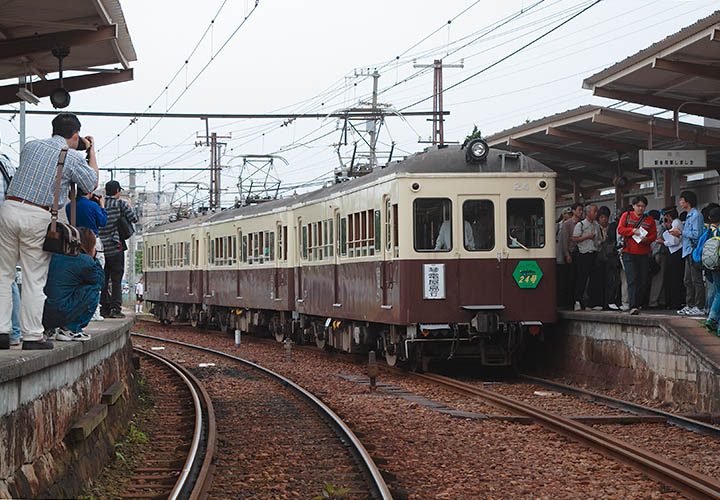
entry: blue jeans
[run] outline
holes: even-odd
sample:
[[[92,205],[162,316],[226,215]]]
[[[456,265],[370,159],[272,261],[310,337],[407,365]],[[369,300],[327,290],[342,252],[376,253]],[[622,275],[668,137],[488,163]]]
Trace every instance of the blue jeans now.
[[[649,291],[649,260],[648,255],[637,255],[624,252],[622,256],[627,282],[630,307],[635,308],[642,306]]]
[[[715,296],[716,298],[718,288],[716,286],[717,276],[718,276],[716,272],[712,272],[710,277],[713,281],[709,282],[708,284],[706,296],[705,309],[707,312],[711,311]],[[709,272],[711,271],[707,271],[705,272]]]
[[[11,317],[12,325],[12,331],[10,334],[10,341],[19,341],[21,337],[21,331],[19,323],[20,295],[18,286],[16,282],[12,281],[11,285],[12,301],[12,313]]]
[[[59,327],[63,327],[73,332],[80,332],[84,327],[88,325],[96,309],[100,299],[100,294],[101,284],[96,285],[85,285],[78,288],[72,298],[59,306],[51,303],[46,302],[43,313],[43,326],[47,329]]]
[[[720,317],[720,271],[712,271],[712,277],[713,281],[711,284],[711,289],[714,296],[713,300],[708,317],[711,320],[717,322]]]

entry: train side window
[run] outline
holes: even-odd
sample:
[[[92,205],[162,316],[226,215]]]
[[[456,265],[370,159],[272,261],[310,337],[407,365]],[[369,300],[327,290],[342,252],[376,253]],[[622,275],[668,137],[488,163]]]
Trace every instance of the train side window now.
[[[327,237],[326,254],[330,257],[334,257],[334,242],[333,238],[334,234],[333,223],[333,219],[327,219]]]
[[[242,235],[242,233],[241,232],[242,246],[242,262],[243,262],[247,263],[248,259],[248,235]]]
[[[237,236],[232,236],[230,237],[231,241],[231,253],[229,265],[235,265],[237,261]]]
[[[392,214],[393,236],[393,255],[395,258],[399,257],[399,228],[398,230],[399,213],[398,204],[392,204]]]
[[[354,257],[355,253],[354,252],[354,219],[353,214],[349,214],[347,218],[348,220],[348,237],[349,257]]]
[[[494,205],[492,201],[488,200],[468,200],[463,203],[463,232],[464,248],[469,251],[483,251],[492,250],[495,245],[494,238],[495,234],[494,221]]]
[[[194,261],[194,265],[197,266],[198,266],[199,253],[199,240],[195,240],[195,244]]]
[[[452,249],[452,205],[450,200],[446,198],[416,198],[414,202],[414,245],[416,251],[440,251],[447,252]]]
[[[279,223],[276,227],[277,234],[276,238],[277,242],[277,249],[278,261],[282,261],[283,252],[283,248],[285,240],[283,238],[282,231],[282,227]]]
[[[392,207],[390,198],[386,198],[385,203],[385,226],[386,246],[386,250],[390,251],[392,247]]]
[[[380,210],[374,210],[374,251],[378,253],[381,249],[381,214]]]
[[[275,234],[272,230],[268,232],[268,237],[269,239],[267,244],[269,252],[269,259],[270,261],[274,261],[275,255]]]
[[[507,245],[511,248],[541,248],[545,246],[545,229],[544,200],[541,198],[518,198],[507,200]]]

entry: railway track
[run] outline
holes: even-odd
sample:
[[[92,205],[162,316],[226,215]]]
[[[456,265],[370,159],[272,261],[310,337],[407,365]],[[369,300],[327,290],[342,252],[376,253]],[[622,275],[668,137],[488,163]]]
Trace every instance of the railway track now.
[[[218,451],[216,465],[219,471],[210,494],[213,498],[259,498],[264,495],[283,496],[295,493],[318,493],[320,476],[337,478],[329,487],[351,486],[345,498],[362,498],[391,499],[391,494],[379,470],[365,447],[345,423],[320,400],[288,379],[254,363],[219,351],[168,339],[133,333],[133,339],[170,344],[176,347],[185,364],[205,360],[204,367],[198,374],[213,397],[218,414]]]
[[[435,374],[404,372],[406,376],[431,382],[452,390],[458,393],[480,398],[489,403],[515,414],[526,416],[547,427],[586,444],[600,452],[633,467],[692,498],[705,499],[720,499],[720,483],[715,479],[678,464],[663,457],[630,444],[601,431],[577,421],[497,393],[463,382]]]
[[[162,434],[154,436],[152,449],[145,458],[145,466],[135,470],[121,497],[128,499],[166,498],[172,500],[181,498],[193,500],[207,497],[207,493],[211,484],[214,470],[213,461],[217,436],[213,404],[203,385],[184,367],[164,357],[136,346],[135,350],[151,362],[157,364],[163,370],[154,372],[154,382],[163,388],[154,396],[155,408],[162,416],[165,427]]]

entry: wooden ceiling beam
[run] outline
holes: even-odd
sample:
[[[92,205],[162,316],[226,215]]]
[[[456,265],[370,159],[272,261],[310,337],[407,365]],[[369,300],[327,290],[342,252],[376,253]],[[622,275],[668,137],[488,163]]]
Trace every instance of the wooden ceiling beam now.
[[[652,68],[662,70],[693,76],[709,79],[720,80],[720,66],[715,66],[677,61],[673,61],[666,59],[658,58],[653,61]]]
[[[627,91],[596,87],[594,90],[594,95],[658,108],[675,111],[682,105],[682,111],[688,113],[711,118],[720,119],[720,107],[715,105],[708,105],[691,101],[685,101],[678,99]]]
[[[61,47],[70,47],[90,44],[101,41],[116,39],[118,35],[118,27],[115,23],[99,27],[95,30],[71,30],[17,38],[13,38],[0,41],[0,61],[49,52],[54,48]]]
[[[592,136],[585,134],[552,127],[548,127],[545,134],[553,136],[576,140],[584,143],[596,145],[612,150],[628,153],[637,153],[639,148],[631,144],[620,142],[597,136]]]
[[[676,138],[675,130],[655,125],[651,126],[648,122],[642,122],[620,118],[601,113],[598,113],[593,119],[594,122],[626,129],[665,137]],[[693,132],[691,132],[681,126],[680,131],[680,140],[702,145],[713,146],[720,146],[720,137],[711,136],[693,128]],[[647,121],[651,120],[650,116]]]
[[[86,75],[63,78],[63,87],[69,92],[81,90],[134,80],[133,79],[133,69],[128,69],[115,72],[103,72]],[[55,88],[59,87],[59,79],[34,82],[32,85],[32,92],[38,97],[47,97]],[[10,104],[20,100],[16,95],[20,86],[16,84],[0,87],[0,105]]]

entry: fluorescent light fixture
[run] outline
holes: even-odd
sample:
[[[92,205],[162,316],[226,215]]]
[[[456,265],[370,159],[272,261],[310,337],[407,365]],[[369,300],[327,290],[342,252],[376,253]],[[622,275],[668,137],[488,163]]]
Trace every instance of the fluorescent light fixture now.
[[[26,88],[22,86],[16,94],[17,97],[26,102],[37,105],[40,101],[40,99]]]

